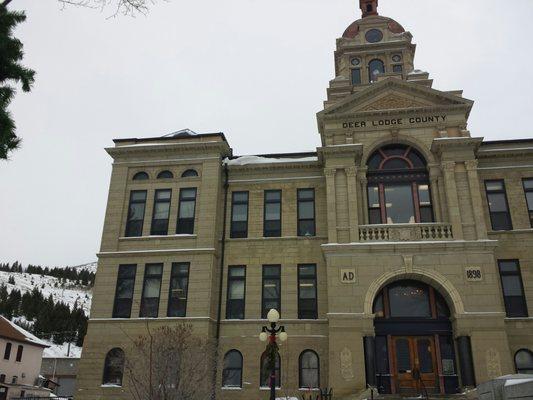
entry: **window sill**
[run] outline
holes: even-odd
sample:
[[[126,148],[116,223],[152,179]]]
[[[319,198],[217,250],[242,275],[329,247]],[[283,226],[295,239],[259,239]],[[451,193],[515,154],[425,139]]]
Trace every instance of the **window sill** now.
[[[259,389],[259,390],[264,391],[269,391],[272,389],[269,387],[261,386]],[[275,389],[276,391],[280,391],[281,389],[281,387],[276,387]]]
[[[533,228],[525,228],[523,229],[503,230],[489,230],[488,233],[490,235],[504,234],[523,233],[533,233]]]
[[[237,238],[227,238],[228,241],[266,241],[287,240],[328,240],[327,236],[292,236],[270,237],[264,237],[259,237]]]
[[[238,391],[243,390],[242,387],[223,387],[225,386],[221,387],[221,390]]]
[[[104,388],[118,388],[122,389],[122,385],[114,384],[101,384],[101,387]]]
[[[505,317],[504,321],[505,320],[507,322],[516,322],[529,321],[533,322],[533,317]]]
[[[170,235],[154,235],[144,236],[126,237],[124,236],[119,238],[120,241],[142,241],[154,239],[178,239],[182,238],[187,239],[194,239],[198,236],[195,234],[172,234]]]

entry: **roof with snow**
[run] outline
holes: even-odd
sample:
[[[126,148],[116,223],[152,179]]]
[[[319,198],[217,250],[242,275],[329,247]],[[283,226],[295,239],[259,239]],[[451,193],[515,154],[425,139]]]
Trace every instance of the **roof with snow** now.
[[[24,343],[41,347],[49,347],[49,345],[35,336],[4,317],[0,315],[0,337]]]

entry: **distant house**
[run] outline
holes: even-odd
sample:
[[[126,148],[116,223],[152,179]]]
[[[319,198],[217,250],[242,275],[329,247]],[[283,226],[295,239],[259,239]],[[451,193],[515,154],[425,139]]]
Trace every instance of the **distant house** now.
[[[43,387],[44,380],[40,375],[40,371],[42,359],[43,351],[48,345],[33,335],[0,315],[0,400],[7,400],[15,398],[32,397],[48,397],[50,394],[50,389]]]
[[[58,396],[71,397],[74,395],[79,359],[79,357],[63,357],[47,358],[46,355],[43,359],[41,369],[41,374],[50,382],[58,384],[53,390],[53,393]]]

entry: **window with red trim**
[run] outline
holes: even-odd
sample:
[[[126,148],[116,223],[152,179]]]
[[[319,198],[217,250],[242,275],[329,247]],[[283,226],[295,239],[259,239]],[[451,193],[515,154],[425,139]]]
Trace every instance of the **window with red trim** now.
[[[423,156],[414,147],[398,144],[383,147],[373,152],[368,161],[368,202],[369,224],[424,223],[434,222],[427,164]]]

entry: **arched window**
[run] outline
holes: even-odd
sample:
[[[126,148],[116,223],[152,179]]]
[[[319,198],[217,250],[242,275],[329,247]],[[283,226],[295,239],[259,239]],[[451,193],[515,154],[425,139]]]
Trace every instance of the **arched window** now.
[[[223,365],[222,380],[222,387],[242,387],[242,377],[243,359],[242,355],[239,351],[235,350],[229,350],[224,357]]]
[[[376,296],[373,306],[373,312],[377,318],[406,318],[439,319],[443,320],[450,318],[450,311],[448,306],[441,294],[432,287],[424,283],[411,280],[401,280],[393,283],[387,286]]]
[[[103,379],[103,384],[122,386],[123,375],[124,365],[125,358],[123,350],[119,348],[112,348],[107,354],[105,359]]]
[[[385,66],[383,62],[379,59],[374,59],[369,62],[368,71],[369,69],[369,82],[373,82],[377,81],[377,75],[385,73]]]
[[[148,180],[149,178],[148,174],[146,172],[142,171],[137,173],[133,176],[133,180]]]
[[[305,350],[300,354],[299,361],[299,388],[320,388],[320,377],[319,370],[320,372],[319,359],[317,353],[312,350]]]
[[[524,349],[520,349],[522,350],[517,351],[515,355],[515,365],[517,373],[526,374],[533,374],[533,354],[530,350]]]
[[[260,387],[270,387],[270,377],[272,370],[272,366],[269,359],[267,351],[266,351],[261,355],[260,374]],[[275,372],[275,384],[277,388],[281,388],[281,361],[279,353],[276,353],[275,368],[274,366]]]
[[[171,179],[174,177],[172,172],[167,170],[163,170],[165,171],[161,171],[157,176],[157,179]]]
[[[428,223],[434,221],[426,162],[421,154],[410,146],[398,144],[383,147],[374,152],[368,160],[368,192],[369,224],[418,223]]]
[[[191,177],[197,177],[198,175],[197,171],[193,169],[189,169],[185,171],[184,171],[181,176],[182,178]]]

